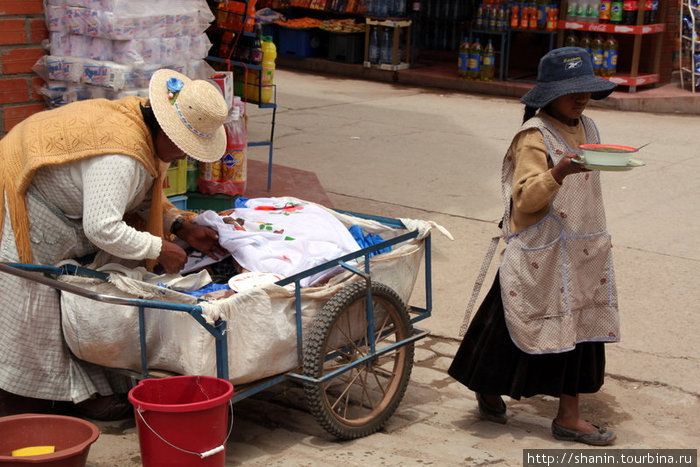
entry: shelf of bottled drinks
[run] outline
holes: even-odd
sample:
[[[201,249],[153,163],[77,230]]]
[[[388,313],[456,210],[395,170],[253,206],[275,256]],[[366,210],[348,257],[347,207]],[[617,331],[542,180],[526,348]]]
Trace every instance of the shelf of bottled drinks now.
[[[664,23],[657,23],[657,18],[663,17],[664,10],[659,14],[659,8],[666,5],[654,0],[561,0],[567,4],[565,18],[559,22],[559,29],[567,31],[564,43],[568,45],[578,45],[589,50],[593,59],[594,70],[601,76],[620,85],[629,86],[629,92],[635,92],[637,86],[653,84],[660,81],[659,66],[662,49],[663,32],[667,29]],[[617,40],[629,35],[634,36],[628,70],[618,70],[619,49]],[[652,57],[651,62],[644,70],[640,70],[640,60],[642,52],[642,37],[646,35],[652,37],[651,51],[646,51],[645,55]]]
[[[662,40],[667,27],[662,21],[665,11],[660,11],[669,0],[476,0],[471,2],[460,0],[280,0],[271,2],[273,9],[276,4],[297,7],[287,11],[298,16],[313,10],[316,18],[335,18],[346,15],[366,24],[364,34],[355,34],[352,50],[345,55],[358,61],[339,60],[385,70],[400,70],[410,67],[418,53],[432,51],[458,52],[458,76],[468,79],[512,81],[535,76],[538,57],[555,47],[565,45],[581,45],[591,53],[597,74],[636,92],[636,87],[660,82],[659,66]],[[337,36],[321,30],[322,48],[329,47]],[[478,57],[470,50],[479,38]],[[321,56],[322,52],[309,56]]]
[[[231,73],[233,93],[244,103],[249,103],[261,108],[271,110],[270,131],[268,140],[247,142],[248,147],[262,146],[268,148],[267,190],[271,189],[271,175],[274,150],[274,135],[277,105],[276,100],[276,86],[274,82],[274,73],[277,51],[272,36],[263,33],[263,25],[255,20],[256,8],[256,0],[226,0],[218,2],[208,2],[217,20],[206,30],[212,39],[212,49],[206,59],[215,70]]]
[[[469,35],[460,46],[458,65],[458,76],[470,79],[492,80],[490,71],[483,77],[479,69],[483,64],[479,56],[485,48],[486,41],[497,42],[496,55],[500,55],[499,79],[509,79],[510,52],[514,34],[524,32],[548,35],[549,43],[545,44],[550,51],[554,46],[554,38],[558,36],[557,45],[581,46],[591,54],[596,74],[621,85],[629,86],[630,92],[634,92],[637,86],[659,83],[659,56],[661,49],[662,33],[667,29],[665,24],[656,22],[659,12],[659,0],[637,1],[633,0],[561,0],[561,4],[543,0],[505,3],[501,0],[485,0],[477,5]],[[616,36],[620,34],[635,36],[629,58],[629,69],[618,70],[619,45]],[[641,39],[643,35],[656,35],[653,45],[655,49],[652,54],[654,58],[648,69],[640,72]],[[488,53],[485,57],[489,65],[493,58]]]
[[[691,92],[695,93],[700,83],[700,4],[695,0],[682,0],[681,4],[680,23],[679,29],[681,46],[680,55],[680,75],[682,87],[686,87],[686,81],[688,84]]]

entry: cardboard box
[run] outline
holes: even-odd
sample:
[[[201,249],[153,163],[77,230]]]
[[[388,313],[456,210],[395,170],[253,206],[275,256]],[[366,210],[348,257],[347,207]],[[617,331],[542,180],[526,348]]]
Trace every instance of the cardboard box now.
[[[229,109],[233,106],[234,86],[234,77],[232,71],[221,71],[211,76],[211,79],[217,83],[221,89],[225,100]]]

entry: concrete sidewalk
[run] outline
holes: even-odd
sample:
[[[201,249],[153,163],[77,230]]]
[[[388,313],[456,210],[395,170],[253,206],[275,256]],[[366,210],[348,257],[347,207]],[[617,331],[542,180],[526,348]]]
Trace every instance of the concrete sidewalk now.
[[[545,396],[507,402],[511,420],[505,426],[480,421],[473,394],[447,376],[445,371],[459,344],[457,332],[486,248],[501,216],[500,167],[503,155],[522,118],[522,106],[514,99],[476,96],[453,92],[279,70],[274,77],[279,89],[275,137],[275,165],[313,173],[334,208],[391,217],[408,217],[435,221],[451,231],[454,241],[436,232],[433,237],[433,316],[420,325],[432,330],[432,336],[418,342],[412,379],[403,401],[382,432],[350,442],[337,442],[324,432],[306,410],[300,389],[291,383],[235,404],[234,432],[227,448],[227,465],[236,466],[463,466],[480,465],[521,466],[523,448],[584,448],[552,439],[548,428],[556,412],[557,400]],[[696,140],[700,117],[616,111],[596,107],[587,112],[598,124],[604,142],[637,146],[652,141],[638,156],[648,165],[628,172],[602,174],[609,229],[613,237],[622,324],[622,343],[607,346],[608,363],[605,386],[598,394],[582,396],[582,410],[588,419],[611,426],[618,434],[617,448],[698,448],[700,376],[699,299],[700,251],[692,241],[700,235],[700,178],[700,150]],[[140,466],[138,443],[133,422],[99,423],[103,434],[90,451],[89,467]],[[249,140],[263,140],[269,133],[270,111],[249,106]],[[291,171],[273,169],[273,195],[287,194],[304,199],[308,185],[276,182]],[[253,148],[248,151],[259,170],[267,159],[266,149]],[[417,284],[412,302],[422,304],[422,284]],[[496,265],[492,264],[481,297],[492,280]]]

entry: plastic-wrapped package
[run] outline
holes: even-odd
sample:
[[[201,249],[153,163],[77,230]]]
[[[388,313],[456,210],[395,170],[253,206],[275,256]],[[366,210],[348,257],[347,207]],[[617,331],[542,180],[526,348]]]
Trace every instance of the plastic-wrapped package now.
[[[99,37],[88,37],[88,57],[95,60],[110,61],[112,60],[113,52],[113,41]]]
[[[48,55],[43,57],[43,72],[37,69],[37,65],[39,65],[39,61],[35,66],[35,70],[38,74],[42,76],[46,76],[45,81],[64,81],[63,58],[59,56],[54,56]]]
[[[120,41],[116,40],[112,42],[112,60],[117,63],[124,64],[130,64],[144,62],[143,51],[143,41],[137,40],[130,40]]]
[[[84,59],[83,64],[83,70],[80,81],[82,83],[98,86],[104,86],[106,81],[106,70],[102,63],[104,62],[88,59]]]
[[[35,69],[46,81],[63,82],[66,86],[47,86],[44,95],[51,106],[95,96],[110,98],[133,94],[144,95],[153,72],[164,67],[171,68],[193,78],[206,78],[214,72],[204,59],[212,45],[205,33],[214,16],[205,0],[156,0],[149,2],[138,0],[44,0],[47,26],[50,32],[47,47],[51,53],[37,61]],[[66,97],[57,96],[65,90]]]
[[[62,32],[52,32],[49,34],[50,50],[51,55],[61,56],[68,55],[72,55],[72,51],[70,43],[70,35],[66,33]]]
[[[61,32],[65,33],[67,31],[66,16],[66,9],[65,5],[57,5],[47,4],[45,8],[45,13],[47,28],[50,32]]]

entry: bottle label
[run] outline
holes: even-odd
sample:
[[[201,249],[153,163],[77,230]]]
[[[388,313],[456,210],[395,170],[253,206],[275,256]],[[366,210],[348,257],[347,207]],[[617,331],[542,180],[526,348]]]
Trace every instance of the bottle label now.
[[[482,59],[482,64],[484,67],[489,66],[494,66],[495,62],[495,57],[492,55],[484,55]]]
[[[636,11],[638,8],[638,4],[637,0],[625,0],[623,4],[623,10],[626,11]]]
[[[262,50],[258,49],[251,49],[250,54],[250,59],[251,63],[260,63],[262,60]]]
[[[270,86],[273,84],[274,70],[270,68],[263,68],[262,73],[262,85],[265,86]]]
[[[611,21],[616,22],[617,22],[621,21],[622,17],[622,3],[620,2],[614,2],[612,3],[611,14]]]
[[[214,161],[216,162],[208,163],[201,162],[198,164],[199,172],[199,179],[206,181],[215,181],[221,179],[221,161]]]
[[[550,8],[546,5],[539,5],[537,11],[537,22],[538,28],[543,29],[545,28],[547,20],[548,14],[548,8]]]
[[[222,169],[222,178],[229,181],[240,182],[246,181],[245,160],[245,151],[241,149],[227,149],[226,153],[223,158],[221,163]]]
[[[600,20],[604,21],[610,19],[610,13],[611,5],[609,1],[608,1],[603,0],[600,4],[599,16]]]
[[[467,53],[461,53],[459,54],[458,65],[458,70],[461,71],[467,71],[468,69],[469,54]]]
[[[480,56],[478,55],[471,55],[469,59],[469,64],[468,66],[470,71],[475,72],[479,72],[481,68],[480,65]]]
[[[596,49],[593,53],[593,63],[594,67],[602,67],[603,65],[603,55],[601,51]]]

